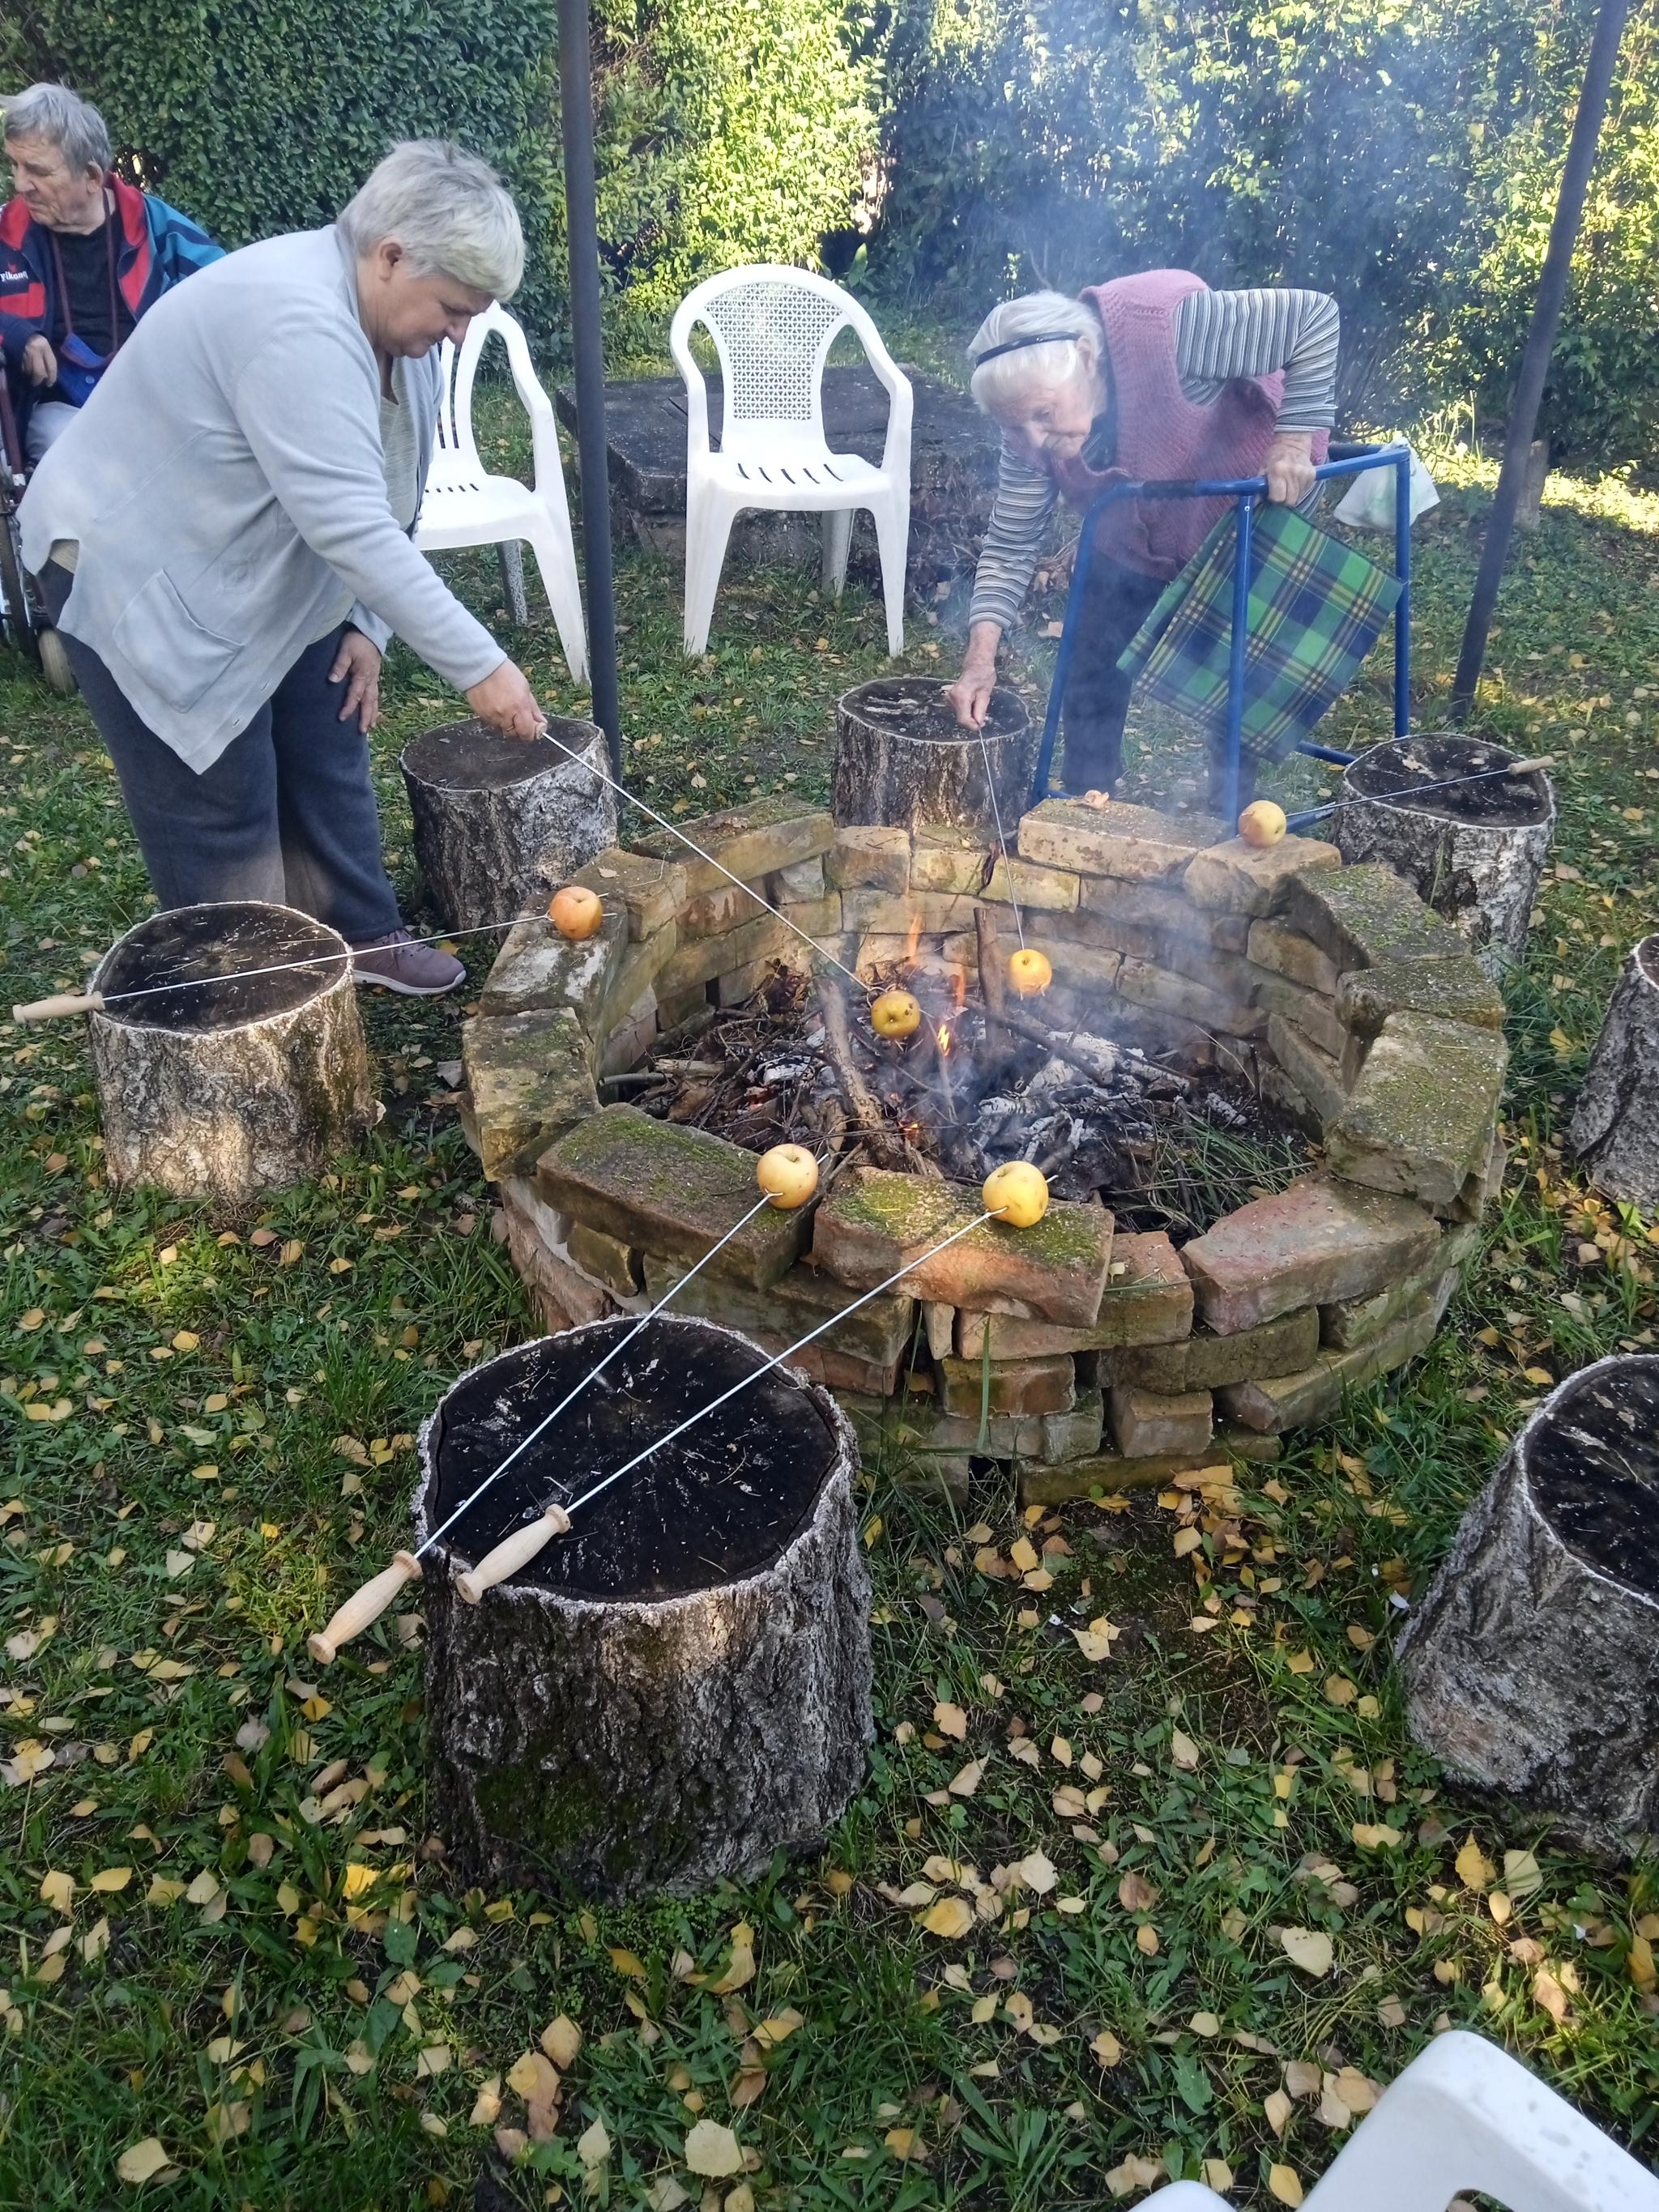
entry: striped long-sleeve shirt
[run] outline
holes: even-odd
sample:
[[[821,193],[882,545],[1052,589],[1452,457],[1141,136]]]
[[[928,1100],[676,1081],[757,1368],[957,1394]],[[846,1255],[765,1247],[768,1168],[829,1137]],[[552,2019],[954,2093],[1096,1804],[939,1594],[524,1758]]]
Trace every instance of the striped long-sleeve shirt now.
[[[1311,431],[1333,426],[1340,328],[1338,302],[1328,295],[1304,289],[1277,289],[1194,292],[1177,308],[1175,322],[1176,357],[1182,392],[1196,404],[1212,404],[1230,380],[1283,372],[1285,385],[1277,424],[1283,430]],[[1010,627],[1028,590],[1058,493],[1052,478],[1004,438],[994,501],[976,572],[969,620]]]

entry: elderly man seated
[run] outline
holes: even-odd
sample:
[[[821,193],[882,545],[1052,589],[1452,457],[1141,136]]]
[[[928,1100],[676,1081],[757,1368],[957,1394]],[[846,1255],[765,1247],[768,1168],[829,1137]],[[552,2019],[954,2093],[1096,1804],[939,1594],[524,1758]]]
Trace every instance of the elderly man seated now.
[[[0,211],[0,342],[27,459],[35,462],[85,404],[114,354],[156,299],[192,271],[222,257],[222,251],[202,229],[159,197],[139,191],[110,173],[111,141],[99,111],[63,85],[40,82],[5,103],[3,133],[16,194]]]

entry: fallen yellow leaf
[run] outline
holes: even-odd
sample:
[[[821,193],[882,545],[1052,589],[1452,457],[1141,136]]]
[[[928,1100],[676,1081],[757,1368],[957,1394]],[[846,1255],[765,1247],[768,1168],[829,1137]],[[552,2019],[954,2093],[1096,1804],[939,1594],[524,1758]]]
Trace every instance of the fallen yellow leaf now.
[[[966,1935],[975,1923],[973,1907],[959,1896],[939,1899],[921,1916],[920,1924],[930,1933],[945,1939],[957,1939]]]

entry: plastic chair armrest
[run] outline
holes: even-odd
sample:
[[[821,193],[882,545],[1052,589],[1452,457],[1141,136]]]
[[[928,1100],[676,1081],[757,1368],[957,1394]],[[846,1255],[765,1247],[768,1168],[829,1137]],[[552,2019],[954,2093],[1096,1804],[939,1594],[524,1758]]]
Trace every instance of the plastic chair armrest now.
[[[681,374],[687,390],[688,457],[706,457],[710,451],[706,381],[690,349],[689,336],[695,317],[684,317],[683,307],[677,313],[670,332],[670,351]]]

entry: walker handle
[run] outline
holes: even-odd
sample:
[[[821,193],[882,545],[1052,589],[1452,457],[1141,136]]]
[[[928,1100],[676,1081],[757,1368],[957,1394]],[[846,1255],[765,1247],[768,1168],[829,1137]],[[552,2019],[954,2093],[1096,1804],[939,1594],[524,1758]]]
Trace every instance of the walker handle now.
[[[514,1575],[538,1555],[554,1537],[564,1534],[571,1526],[570,1516],[561,1505],[550,1504],[538,1519],[511,1532],[473,1568],[455,1577],[455,1588],[464,1601],[475,1606],[480,1602],[485,1591]]]
[[[93,992],[84,994],[65,993],[53,994],[33,1002],[15,1005],[12,1009],[13,1020],[21,1023],[46,1020],[101,1011],[106,1004],[101,993]]]
[[[332,1662],[339,1647],[358,1636],[386,1610],[409,1581],[420,1578],[422,1571],[417,1559],[407,1551],[398,1552],[392,1565],[362,1585],[337,1611],[323,1629],[307,1638],[307,1650],[319,1666]]]

